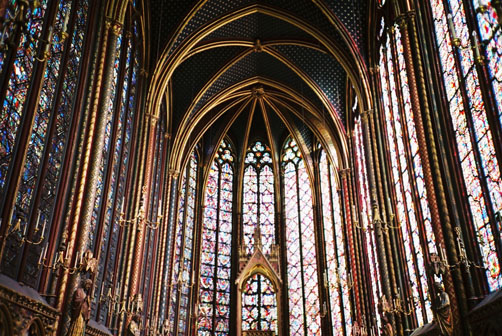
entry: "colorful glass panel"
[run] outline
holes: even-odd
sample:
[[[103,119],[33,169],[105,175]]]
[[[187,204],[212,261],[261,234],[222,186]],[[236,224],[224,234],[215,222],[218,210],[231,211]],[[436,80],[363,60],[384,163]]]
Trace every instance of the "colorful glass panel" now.
[[[327,283],[329,294],[329,308],[330,306],[333,335],[338,335],[343,334],[343,330],[351,330],[352,323],[349,300],[350,296],[348,280],[348,263],[346,259],[344,229],[342,218],[340,198],[336,189],[336,184],[334,171],[332,166],[329,162],[324,149],[321,153],[320,164],[320,180],[324,235],[324,244],[327,268],[325,272],[325,279]]]
[[[233,159],[232,150],[229,143],[222,141],[211,167],[206,188],[204,217],[203,221],[200,269],[198,335],[229,335],[231,253],[232,227],[232,216],[233,170],[232,165]]]
[[[39,39],[42,29],[47,6],[47,0],[42,0],[38,8],[31,10],[27,9],[27,15],[30,19],[27,23],[27,33],[23,34],[15,55],[12,72],[6,75],[9,77],[9,81],[0,116],[0,194],[3,194],[3,190],[11,159],[15,144],[16,135],[22,118],[23,110],[29,87],[35,60],[35,54],[40,46]]]
[[[494,97],[497,105],[497,109],[499,120],[502,126],[502,30],[498,24],[498,15],[492,4],[492,0],[472,0],[473,6],[476,12],[477,21],[480,35],[480,40],[482,43],[485,51],[486,63],[488,68]]]
[[[320,335],[320,308],[317,267],[315,231],[313,217],[312,191],[307,169],[301,156],[299,148],[294,140],[290,138],[286,142],[283,150],[282,161],[284,176],[284,195],[285,203],[287,270],[288,286],[290,335]]]
[[[265,254],[269,254],[271,250],[271,246],[275,243],[275,224],[274,177],[272,167],[272,159],[269,147],[258,141],[248,148],[245,160],[245,167],[243,190],[243,221],[244,243],[248,254],[252,253],[253,249],[254,239],[253,234],[255,229],[256,223],[260,223],[260,228],[263,246],[262,250]]]
[[[245,331],[251,330],[256,331],[273,331],[276,335],[278,331],[277,318],[277,311],[276,294],[273,286],[270,280],[262,274],[257,273],[253,275],[247,280],[242,296],[242,330]]]
[[[451,119],[468,200],[482,258],[485,267],[490,290],[496,290],[502,286],[502,276],[495,246],[494,237],[487,210],[489,199],[496,210],[502,209],[502,182],[500,176],[500,167],[497,158],[482,96],[477,72],[474,62],[473,50],[469,48],[470,42],[470,36],[468,31],[463,2],[456,0],[448,1],[450,8],[455,35],[463,48],[454,51],[451,34],[448,28],[445,6],[442,0],[430,0],[434,22],[436,42],[438,47],[443,79],[447,96]],[[489,194],[483,193],[480,179],[484,179],[489,190]],[[478,151],[481,161],[476,160],[475,151]],[[464,92],[469,101],[464,101]],[[458,57],[458,67],[454,57]],[[465,87],[460,86],[463,80]]]
[[[169,333],[174,335],[177,320],[177,335],[183,335],[187,332],[188,316],[188,305],[192,279],[191,280],[192,266],[193,242],[195,213],[197,158],[194,150],[191,155],[188,165],[182,178],[182,186],[178,206],[178,218],[176,228],[176,237],[171,285],[172,289],[169,310]]]

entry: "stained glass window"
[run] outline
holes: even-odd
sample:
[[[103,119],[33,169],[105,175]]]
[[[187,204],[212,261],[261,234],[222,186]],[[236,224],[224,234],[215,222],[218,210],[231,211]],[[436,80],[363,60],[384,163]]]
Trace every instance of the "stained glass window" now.
[[[221,143],[211,167],[206,187],[204,207],[200,267],[199,312],[198,325],[198,335],[229,335],[229,329],[231,256],[232,222],[233,160],[232,148],[226,140]]]
[[[484,44],[485,55],[494,97],[497,105],[499,120],[502,126],[502,40],[502,30],[498,25],[498,15],[502,14],[502,13],[497,13],[493,7],[491,0],[472,0],[473,5],[477,15],[476,15],[478,24],[480,40]]]
[[[329,306],[331,313],[333,335],[343,334],[344,330],[346,334],[351,330],[352,320],[350,306],[350,298],[348,272],[349,267],[347,258],[346,247],[345,232],[341,209],[341,200],[337,188],[337,183],[335,177],[335,171],[328,159],[324,149],[321,153],[320,164],[320,180],[323,221],[324,235],[324,246],[326,258],[326,264],[327,268],[324,275],[327,282],[329,294]]]
[[[269,147],[258,141],[248,148],[245,160],[245,166],[243,190],[243,221],[244,243],[248,254],[252,253],[254,241],[253,234],[257,223],[259,223],[262,237],[263,251],[265,254],[269,254],[271,249],[271,245],[275,243],[275,222],[274,218],[275,212],[274,208],[275,204],[274,199],[274,178],[272,166],[272,159]]]
[[[437,252],[432,227],[430,210],[428,204],[422,165],[418,150],[418,144],[412,108],[406,68],[401,40],[400,28],[396,25],[394,35],[388,34],[386,44],[380,48],[380,77],[382,88],[382,100],[387,138],[393,185],[395,192],[397,213],[396,220],[400,227],[405,251],[404,256],[410,281],[412,295],[415,303],[418,324],[421,325],[432,320],[431,302],[427,298],[428,285],[425,270],[425,254]],[[426,237],[427,247],[423,247],[420,240],[421,232],[419,223],[423,223]],[[398,91],[402,98],[402,106],[399,102]],[[397,55],[397,61],[393,56],[393,47]]]
[[[242,330],[245,331],[247,330],[272,331],[277,334],[278,330],[277,319],[277,309],[276,294],[272,283],[267,277],[259,273],[258,273],[251,276],[247,281],[244,289],[242,293]]]
[[[16,135],[20,124],[33,70],[35,59],[34,55],[40,46],[38,38],[42,32],[42,29],[47,7],[47,0],[40,1],[40,7],[32,10],[28,8],[27,15],[30,19],[27,23],[27,33],[22,35],[13,63],[13,69],[11,73],[5,75],[9,76],[9,81],[0,116],[0,194],[3,194],[3,190],[14,148]]]
[[[375,238],[373,230],[371,230],[371,225],[370,221],[372,215],[370,193],[366,168],[366,161],[364,149],[364,142],[362,128],[362,120],[359,118],[355,120],[354,133],[355,171],[356,169],[359,196],[357,201],[359,206],[360,216],[356,219],[361,223],[358,224],[364,233],[364,237],[365,249],[367,254],[369,265],[371,281],[371,292],[375,303],[381,297],[382,293],[379,264],[377,255]],[[376,316],[378,325],[380,322],[378,313]]]
[[[315,231],[313,216],[313,201],[310,181],[306,167],[298,146],[293,139],[289,138],[284,145],[282,156],[282,167],[284,175],[284,189],[286,241],[286,248],[289,309],[289,317],[290,335],[321,335],[320,320],[320,302],[319,297]]]
[[[171,295],[169,312],[170,332],[179,335],[183,335],[187,332],[188,318],[188,305],[190,296],[192,265],[193,243],[195,212],[196,187],[197,177],[197,157],[194,150],[191,157],[182,179],[181,184],[181,191],[178,208],[178,218],[176,228],[176,237],[171,285],[173,294]]]
[[[445,1],[441,0],[430,0],[434,22],[435,35],[450,114],[451,123],[455,136],[459,159],[468,201],[483,263],[486,268],[486,274],[490,291],[502,287],[502,277],[489,212],[494,212],[502,209],[502,181],[500,175],[500,167],[495,151],[491,130],[487,117],[477,72],[474,61],[474,51],[470,48],[471,42],[463,2],[458,0]],[[452,23],[452,31],[448,28],[447,13],[451,13]],[[461,48],[455,48],[452,42],[453,38],[458,38]],[[483,192],[483,184],[488,191]]]

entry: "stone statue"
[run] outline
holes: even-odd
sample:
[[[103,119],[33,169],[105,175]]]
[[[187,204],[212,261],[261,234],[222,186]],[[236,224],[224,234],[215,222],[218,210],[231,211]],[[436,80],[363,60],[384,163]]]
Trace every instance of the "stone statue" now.
[[[139,314],[134,314],[132,317],[132,318],[127,327],[126,334],[128,336],[140,336],[141,332],[140,324],[141,322]]]
[[[449,336],[453,334],[453,327],[449,296],[445,291],[442,286],[439,282],[435,282],[434,285],[435,294],[434,303],[435,321],[440,331],[441,335],[445,336]]]
[[[86,325],[90,317],[91,309],[91,305],[90,294],[92,287],[92,280],[87,279],[82,281],[81,286],[77,288],[73,294],[70,310],[70,314],[71,318],[70,327],[68,331],[67,336],[85,336],[85,331]]]
[[[394,330],[392,324],[390,323],[388,314],[383,314],[382,319],[381,335],[388,336],[394,336]]]

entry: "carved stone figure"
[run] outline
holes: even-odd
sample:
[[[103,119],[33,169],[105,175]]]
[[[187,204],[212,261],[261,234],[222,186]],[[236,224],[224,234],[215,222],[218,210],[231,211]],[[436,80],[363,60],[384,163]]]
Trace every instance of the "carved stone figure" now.
[[[86,325],[90,317],[91,309],[91,305],[90,294],[92,287],[92,282],[90,279],[82,280],[81,286],[77,288],[73,294],[70,310],[70,314],[71,318],[70,327],[68,331],[67,336],[85,336],[85,331]]]
[[[132,317],[132,318],[128,325],[126,333],[127,336],[140,336],[141,332],[140,324],[141,322],[140,317],[138,314],[134,314]]]
[[[453,331],[452,317],[451,312],[449,296],[445,291],[442,286],[439,282],[435,282],[434,285],[435,294],[434,307],[435,315],[435,319],[440,331],[441,335],[447,336],[452,335]]]

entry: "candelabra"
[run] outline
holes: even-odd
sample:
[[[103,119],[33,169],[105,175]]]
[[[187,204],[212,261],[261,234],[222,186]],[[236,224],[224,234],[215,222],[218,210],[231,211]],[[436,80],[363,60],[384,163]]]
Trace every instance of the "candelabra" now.
[[[484,63],[485,58],[482,54],[482,48],[486,48],[491,42],[501,29],[502,19],[499,15],[502,15],[502,1],[498,0],[494,0],[491,4],[496,13],[497,22],[493,28],[491,34],[487,40],[481,41],[476,31],[474,29],[471,33],[472,39],[472,45],[462,45],[462,40],[458,37],[453,23],[454,19],[450,12],[447,16],[448,26],[452,39],[452,43],[457,49],[462,50],[474,50],[475,59],[477,63]],[[488,6],[484,1],[480,1],[481,5],[475,10],[481,15],[485,14],[488,10]],[[491,20],[487,20],[488,23]]]
[[[147,219],[145,215],[146,215],[146,206],[145,202],[146,194],[147,190],[145,185],[142,189],[142,196],[139,210],[132,218],[128,219],[124,218],[125,215],[124,210],[124,205],[125,203],[123,198],[122,204],[122,208],[120,213],[119,224],[120,226],[125,227],[134,225],[136,223],[143,223],[148,228],[154,230],[158,229],[159,226],[162,221],[163,216],[161,213],[161,207],[159,206],[158,210],[157,221],[152,221]],[[163,203],[160,200],[159,205]],[[140,225],[137,229],[141,229]]]
[[[482,269],[487,269],[483,266],[479,265],[473,261],[468,258],[464,243],[461,236],[461,231],[460,227],[455,227],[454,229],[457,237],[456,238],[457,246],[459,255],[458,256],[458,262],[454,264],[449,264],[447,259],[446,252],[443,246],[439,246],[439,256],[435,253],[430,253],[431,266],[433,269],[434,274],[443,274],[446,269],[451,269],[464,265],[468,269],[471,267]]]
[[[26,243],[32,245],[40,245],[44,241],[45,237],[45,231],[47,222],[45,219],[43,220],[42,231],[40,237],[36,240],[32,240],[28,238],[28,228],[29,224],[25,222],[24,230],[21,230],[21,218],[18,218],[15,222],[14,226],[11,230],[12,222],[8,220],[8,226],[5,235],[0,237],[0,239],[6,238],[12,235],[14,235],[19,244],[19,247]],[[34,231],[35,236],[40,230],[40,212],[39,210]],[[1,225],[1,219],[0,221],[0,227]]]
[[[11,47],[15,47],[13,39],[13,35],[11,32],[19,28],[23,31],[29,43],[37,40],[44,44],[42,53],[42,57],[34,56],[38,61],[43,62],[47,61],[50,57],[50,47],[56,43],[61,43],[65,41],[69,35],[67,31],[70,15],[70,8],[67,9],[65,14],[61,31],[59,34],[59,41],[52,42],[54,26],[49,26],[48,31],[47,40],[40,37],[33,37],[27,30],[27,19],[26,14],[30,7],[32,14],[35,9],[40,8],[40,1],[36,0],[29,1],[27,0],[19,0],[8,6],[6,12],[5,19],[3,23],[3,28],[0,34],[0,52],[5,52]]]
[[[417,304],[413,299],[413,304],[409,301],[406,308],[401,297],[400,289],[398,287],[398,292],[394,299],[390,303],[387,299],[386,296],[382,296],[380,301],[380,305],[382,313],[393,314],[403,314],[409,316],[413,313],[413,307]]]
[[[68,253],[68,249],[63,246],[57,253],[54,261],[47,263],[47,251],[48,249],[46,245],[42,250],[38,262],[38,266],[43,268],[48,269],[55,271],[61,268],[67,270],[70,274],[74,274],[78,272],[86,272],[95,273],[97,266],[97,259],[93,257],[92,252],[88,249],[84,254],[77,251],[75,259],[73,266],[66,266],[70,264],[69,259]]]

